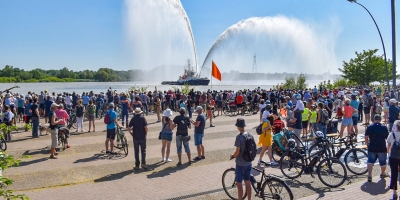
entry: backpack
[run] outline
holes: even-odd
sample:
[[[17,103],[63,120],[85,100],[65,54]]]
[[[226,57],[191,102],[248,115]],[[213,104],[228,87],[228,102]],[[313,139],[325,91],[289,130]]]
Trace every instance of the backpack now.
[[[262,134],[262,126],[264,123],[265,122],[262,123],[258,126],[256,128],[256,132],[259,136],[260,135]]]
[[[111,124],[111,120],[110,113],[112,111],[108,111],[105,115],[104,119],[104,123],[107,124]]]
[[[376,114],[381,114],[383,110],[382,106],[378,103],[375,104],[375,109],[374,110]]]
[[[178,127],[176,128],[180,131],[178,132],[187,132],[188,128],[188,120],[187,122],[185,116],[181,115],[180,123],[177,124]],[[184,123],[181,122],[183,121]]]
[[[400,159],[400,142],[398,141],[396,141],[395,133],[391,133],[393,134],[394,141],[393,144],[391,148],[390,156],[388,157],[393,158]]]
[[[3,122],[7,125],[11,125],[10,122],[9,117],[8,119],[9,113],[10,112],[6,112],[4,113]]]
[[[324,123],[322,124],[327,125],[329,124],[329,114],[327,110],[326,109],[322,109],[322,113],[320,121],[320,123]]]
[[[284,127],[284,123],[283,122],[279,120],[278,122],[278,120],[274,122],[274,132],[275,134],[281,132]]]
[[[94,115],[95,111],[95,106],[93,105],[89,105],[88,107],[88,111],[90,115]]]
[[[372,107],[373,105],[373,99],[371,95],[367,95],[367,99],[368,107]]]
[[[253,137],[249,132],[246,136],[242,134],[241,134],[245,139],[245,147],[243,151],[242,156],[245,161],[251,162],[255,159],[257,152],[257,147]]]
[[[78,117],[82,117],[83,115],[83,111],[84,107],[82,106],[77,106],[76,111],[76,116]]]

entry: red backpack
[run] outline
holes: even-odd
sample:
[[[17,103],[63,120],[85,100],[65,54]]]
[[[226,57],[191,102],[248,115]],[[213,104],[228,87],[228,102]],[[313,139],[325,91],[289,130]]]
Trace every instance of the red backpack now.
[[[109,110],[105,115],[104,119],[104,123],[106,124],[110,124],[111,123],[110,112]]]
[[[281,132],[281,131],[285,126],[283,121],[279,120],[275,120],[274,123],[274,134]]]

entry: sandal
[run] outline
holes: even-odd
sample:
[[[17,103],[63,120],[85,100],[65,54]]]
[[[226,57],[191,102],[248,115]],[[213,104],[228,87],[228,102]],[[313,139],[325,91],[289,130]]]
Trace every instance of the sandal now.
[[[52,155],[51,154],[50,159],[58,159],[58,157],[54,155]]]

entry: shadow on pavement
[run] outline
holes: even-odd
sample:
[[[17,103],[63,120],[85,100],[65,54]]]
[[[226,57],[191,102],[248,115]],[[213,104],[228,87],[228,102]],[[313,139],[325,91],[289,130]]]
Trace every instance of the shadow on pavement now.
[[[31,156],[41,154],[50,154],[50,149],[46,147],[46,148],[35,150],[28,150],[23,153],[23,155],[29,155]]]
[[[100,182],[111,181],[121,179],[124,177],[133,173],[133,170],[126,170],[128,171],[119,172],[121,173],[110,174],[106,176],[94,180],[95,184],[96,182]]]
[[[377,182],[366,182],[362,185],[361,185],[360,189],[364,192],[368,193],[371,195],[375,195],[384,194],[389,191],[389,187],[386,187],[386,183],[385,179],[381,179]]]
[[[345,190],[344,188],[334,188],[324,187],[316,188],[312,186],[312,183],[314,183],[314,180],[319,181],[318,179],[312,178],[313,181],[306,183],[299,182],[299,181],[294,179],[290,180],[287,180],[286,183],[292,188],[300,188],[304,187],[310,190],[316,192],[314,193],[319,194],[318,199],[325,197],[325,193],[330,192],[337,192]],[[311,176],[310,177],[311,179]]]
[[[183,163],[180,167],[176,166],[170,167],[165,168],[160,171],[154,172],[151,174],[147,175],[147,178],[151,179],[152,178],[164,177],[169,175],[173,173],[184,169],[188,167],[190,165],[187,163]],[[159,162],[162,163],[159,165],[162,165],[163,162]],[[156,164],[153,165],[157,165],[157,162]],[[150,166],[149,168],[151,169]]]
[[[89,162],[101,159],[107,159],[108,157],[107,155],[100,153],[102,154],[94,154],[92,157],[79,159],[74,162],[75,163]]]
[[[41,159],[37,159],[29,161],[22,161],[19,166],[26,166],[28,165],[37,163],[41,162],[46,161],[49,159],[47,158],[39,158]]]

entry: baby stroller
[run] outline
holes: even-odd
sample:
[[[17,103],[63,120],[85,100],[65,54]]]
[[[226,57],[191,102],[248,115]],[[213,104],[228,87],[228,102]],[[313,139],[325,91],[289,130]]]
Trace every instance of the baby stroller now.
[[[276,162],[279,162],[281,158],[282,155],[286,152],[286,148],[288,141],[291,137],[293,134],[293,133],[286,129],[283,129],[283,130],[273,136],[272,153],[273,160]]]
[[[339,120],[335,118],[331,118],[333,119],[330,119],[329,124],[327,126],[327,134],[336,133],[338,132],[338,126]]]

